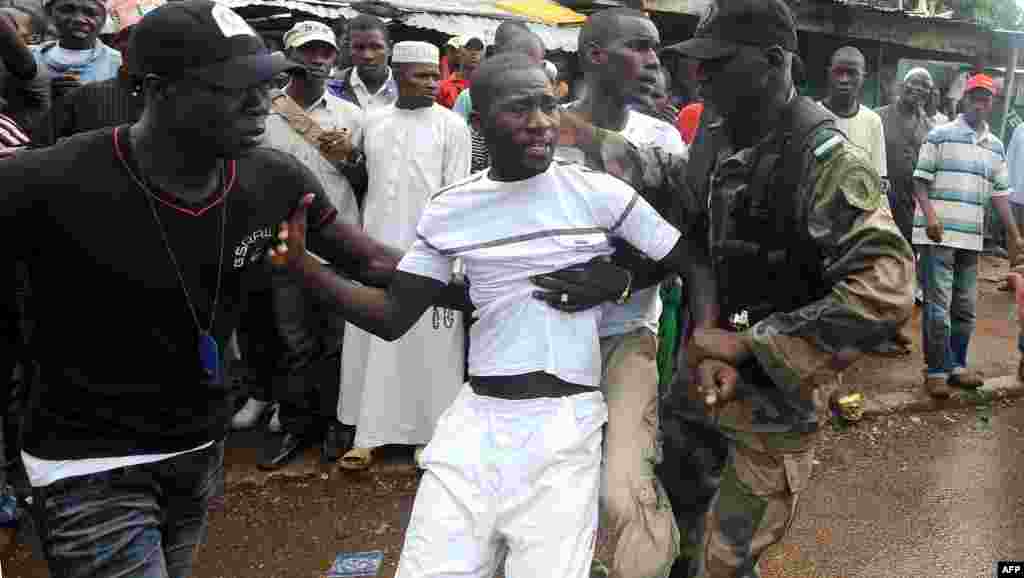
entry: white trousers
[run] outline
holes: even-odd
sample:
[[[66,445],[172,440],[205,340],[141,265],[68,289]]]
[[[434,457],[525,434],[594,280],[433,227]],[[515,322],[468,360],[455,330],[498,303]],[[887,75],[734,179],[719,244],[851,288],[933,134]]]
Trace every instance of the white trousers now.
[[[502,555],[506,554],[505,573],[507,578],[588,578],[595,544],[602,459],[602,427],[607,419],[607,409],[600,391],[567,397],[514,400],[478,396],[466,385],[440,419],[433,437],[423,452],[420,464],[425,470],[419,487],[395,578],[493,578]]]

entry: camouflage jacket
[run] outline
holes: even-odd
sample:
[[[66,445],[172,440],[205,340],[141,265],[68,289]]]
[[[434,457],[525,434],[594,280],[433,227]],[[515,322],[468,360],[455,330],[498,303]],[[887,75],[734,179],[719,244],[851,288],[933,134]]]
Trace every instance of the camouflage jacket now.
[[[742,431],[772,432],[813,431],[823,406],[817,389],[835,382],[839,372],[862,349],[880,341],[906,321],[912,311],[914,266],[911,248],[897,230],[876,171],[859,158],[844,139],[831,138],[814,148],[815,156],[807,176],[810,199],[803,204],[805,214],[798,216],[821,259],[821,272],[830,289],[824,297],[788,311],[774,311],[746,330],[752,340],[757,374],[767,377],[740,384],[738,400],[720,409],[716,421],[723,426]],[[686,162],[656,149],[639,150],[614,133],[597,129],[596,138],[581,146],[587,155],[587,162],[629,182],[690,238],[705,241],[712,237],[709,199],[698,199],[692,179],[688,181]],[[741,185],[735,175],[749,175],[753,148],[737,150],[727,145],[719,149],[712,179],[716,184],[711,196],[729,195],[727,188]],[[708,125],[705,130],[724,131],[724,123]],[[777,279],[749,279],[756,283],[782,282]],[[710,252],[709,243],[700,242],[701,250]]]

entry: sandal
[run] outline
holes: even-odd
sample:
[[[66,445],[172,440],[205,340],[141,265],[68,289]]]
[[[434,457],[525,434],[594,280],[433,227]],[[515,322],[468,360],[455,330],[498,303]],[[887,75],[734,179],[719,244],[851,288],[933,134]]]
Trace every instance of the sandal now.
[[[364,470],[371,466],[373,462],[373,448],[353,448],[343,455],[338,464],[339,468],[350,470]]]

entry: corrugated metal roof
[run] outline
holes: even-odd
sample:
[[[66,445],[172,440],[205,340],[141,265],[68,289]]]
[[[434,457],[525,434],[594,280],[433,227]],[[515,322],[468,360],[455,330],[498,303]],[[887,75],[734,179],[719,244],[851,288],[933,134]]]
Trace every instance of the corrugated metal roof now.
[[[344,17],[348,19],[354,18],[359,13],[351,8],[349,2],[334,2],[322,0],[213,0],[233,9],[251,6],[268,6],[300,11],[327,19],[333,19]]]
[[[833,4],[850,6],[874,12],[880,12],[930,20],[957,21],[968,22],[968,21],[956,18],[953,10],[948,10],[938,13],[933,13],[923,10],[918,10],[910,8],[917,0],[877,0],[831,0]]]
[[[487,44],[492,44],[497,27],[506,19],[491,18],[464,14],[445,14],[429,12],[419,12],[400,18],[403,23],[412,26],[437,30],[447,34],[479,37]],[[526,26],[543,40],[546,49],[576,52],[579,31],[579,27],[560,27],[531,22],[526,22]],[[266,0],[251,0],[255,1],[268,1]]]
[[[522,21],[543,40],[548,50],[576,51],[579,31],[579,26],[556,26],[545,24],[538,18],[531,18],[500,9],[494,3],[476,0],[394,0],[383,2],[404,13],[396,19],[410,26],[430,29],[453,35],[476,36],[488,43],[492,43],[496,29],[503,21],[510,20]],[[341,17],[352,18],[358,14],[348,1],[314,0],[214,0],[232,8],[255,6],[269,6],[305,12],[328,19]]]

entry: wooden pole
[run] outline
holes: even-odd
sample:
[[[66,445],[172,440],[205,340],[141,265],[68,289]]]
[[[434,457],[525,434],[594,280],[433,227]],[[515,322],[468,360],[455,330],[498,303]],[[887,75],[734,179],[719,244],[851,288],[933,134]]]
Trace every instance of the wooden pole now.
[[[1010,110],[1011,103],[1016,92],[1015,85],[1015,80],[1019,51],[1015,43],[1011,43],[1012,45],[1006,70],[1004,85],[1004,96],[1002,123],[999,135],[1005,137],[1006,125]]]

